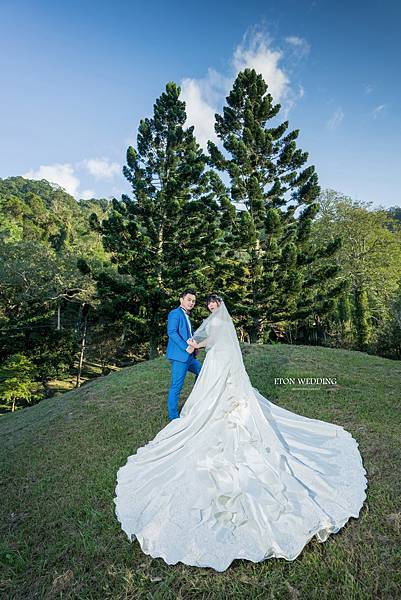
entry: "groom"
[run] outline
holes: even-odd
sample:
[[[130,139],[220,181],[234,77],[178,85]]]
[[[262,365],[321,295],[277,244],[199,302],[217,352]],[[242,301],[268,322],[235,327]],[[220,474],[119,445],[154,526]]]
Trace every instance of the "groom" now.
[[[203,365],[195,358],[197,351],[192,347],[187,344],[187,340],[192,337],[193,333],[189,315],[196,302],[196,293],[191,289],[187,289],[180,295],[180,306],[170,311],[168,318],[168,322],[167,329],[169,338],[167,348],[166,356],[169,360],[171,364],[172,379],[168,397],[168,415],[170,420],[179,418],[178,409],[178,403],[181,390],[183,386],[186,374],[188,370],[196,374],[195,382]]]

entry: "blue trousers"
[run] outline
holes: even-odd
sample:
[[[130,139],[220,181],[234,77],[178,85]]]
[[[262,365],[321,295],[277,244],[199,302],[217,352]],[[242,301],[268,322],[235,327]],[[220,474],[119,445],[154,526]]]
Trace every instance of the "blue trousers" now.
[[[170,359],[172,377],[168,397],[168,416],[170,420],[172,420],[179,417],[178,410],[178,405],[180,393],[182,389],[187,372],[190,371],[196,375],[195,382],[203,365],[198,360],[191,355],[189,361],[186,363]]]

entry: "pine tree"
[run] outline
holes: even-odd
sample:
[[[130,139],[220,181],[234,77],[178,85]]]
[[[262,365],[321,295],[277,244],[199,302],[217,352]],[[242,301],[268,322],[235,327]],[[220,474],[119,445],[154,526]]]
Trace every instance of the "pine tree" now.
[[[281,106],[272,102],[272,97],[263,78],[252,69],[246,69],[239,73],[228,96],[222,115],[216,115],[215,131],[223,146],[223,151],[209,141],[210,164],[229,175],[231,199],[234,203],[242,203],[244,210],[239,211],[232,226],[237,253],[246,252],[249,275],[243,301],[249,318],[251,342],[262,341],[263,329],[266,324],[306,317],[312,310],[315,300],[310,293],[317,282],[331,277],[335,269],[320,269],[319,273],[313,273],[313,263],[320,256],[336,252],[335,243],[318,252],[309,243],[311,223],[318,211],[319,205],[316,201],[320,190],[314,166],[302,167],[308,159],[308,153],[296,148],[299,129],[287,133],[288,120],[277,126],[267,127],[267,122],[278,114]],[[297,218],[294,214],[298,208],[301,212]],[[312,273],[308,280],[307,269]]]
[[[105,248],[112,253],[112,260],[118,267],[118,272],[126,277],[130,283],[129,310],[131,318],[141,320],[144,339],[149,341],[149,356],[157,356],[159,345],[164,335],[167,310],[178,303],[179,293],[188,286],[201,290],[207,288],[218,251],[221,234],[219,226],[219,208],[211,182],[212,174],[206,170],[206,157],[196,141],[192,127],[184,128],[186,119],[185,104],[179,97],[181,89],[171,81],[155,103],[153,117],[141,120],[137,138],[137,149],[131,146],[127,149],[127,162],[122,171],[132,186],[133,197],[124,194],[121,201],[114,199],[110,216],[101,225]],[[94,217],[94,227],[98,226]]]

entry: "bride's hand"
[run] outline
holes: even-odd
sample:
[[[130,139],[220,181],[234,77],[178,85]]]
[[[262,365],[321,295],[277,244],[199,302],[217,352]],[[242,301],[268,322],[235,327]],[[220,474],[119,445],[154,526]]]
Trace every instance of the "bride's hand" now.
[[[194,338],[189,338],[187,341],[188,345],[189,345],[194,348],[198,348],[198,343],[194,340],[192,339]]]

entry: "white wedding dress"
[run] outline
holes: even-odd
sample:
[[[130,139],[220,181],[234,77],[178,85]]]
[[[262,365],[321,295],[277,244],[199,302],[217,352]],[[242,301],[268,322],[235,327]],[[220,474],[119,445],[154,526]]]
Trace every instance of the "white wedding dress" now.
[[[244,367],[240,347],[231,318],[223,302],[202,324],[193,336],[198,340],[206,339],[206,356],[199,376],[178,418],[172,421],[151,441],[136,451],[118,471],[115,502],[116,515],[130,541],[138,540],[144,553],[161,558],[170,565],[179,562],[198,567],[210,567],[217,571],[225,571],[235,558],[258,562],[273,557],[294,560],[312,537],[323,543],[330,534],[338,532],[352,516],[357,518],[366,497],[367,478],[356,440],[341,426],[295,414],[272,403],[253,388]]]

